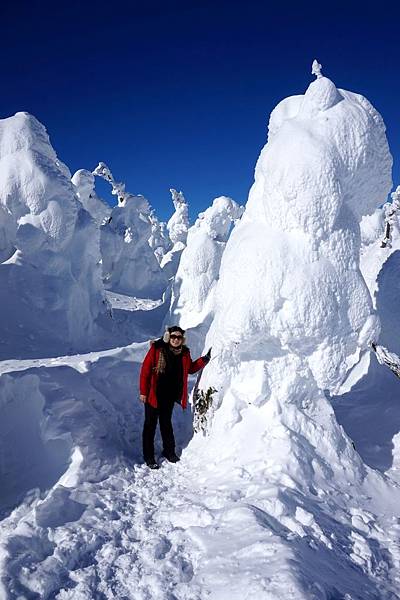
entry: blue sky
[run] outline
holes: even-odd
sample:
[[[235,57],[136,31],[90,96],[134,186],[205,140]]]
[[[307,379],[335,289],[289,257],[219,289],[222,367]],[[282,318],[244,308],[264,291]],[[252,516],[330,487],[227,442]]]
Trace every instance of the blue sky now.
[[[118,180],[126,181],[128,191],[145,194],[161,218],[168,218],[172,210],[169,187],[183,190],[190,204],[192,218],[211,203],[214,197],[225,194],[242,203],[246,201],[257,157],[265,141],[269,113],[282,98],[303,92],[313,78],[310,73],[312,60],[316,57],[322,64],[324,73],[340,87],[364,94],[381,113],[385,121],[394,163],[394,184],[400,184],[399,154],[400,150],[399,99],[400,95],[398,26],[400,7],[388,2],[293,2],[213,1],[85,2],[51,3],[44,0],[3,4],[0,22],[0,57],[2,80],[0,99],[1,118],[22,110],[29,111],[45,124],[57,153],[73,172],[79,168],[93,169],[100,159],[107,163]],[[100,191],[105,194],[108,188],[101,186]]]

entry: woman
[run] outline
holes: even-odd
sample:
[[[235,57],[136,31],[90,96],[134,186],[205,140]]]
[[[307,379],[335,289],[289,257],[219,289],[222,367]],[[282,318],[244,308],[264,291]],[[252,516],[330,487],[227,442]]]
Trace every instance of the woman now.
[[[187,405],[188,375],[196,372],[203,368],[209,362],[211,354],[211,348],[205,356],[192,361],[189,348],[185,345],[184,330],[177,326],[171,326],[165,332],[163,338],[151,343],[151,346],[143,362],[140,375],[140,400],[145,404],[145,419],[143,431],[143,454],[146,464],[152,469],[158,469],[159,466],[154,457],[154,440],[158,419],[163,443],[163,456],[170,462],[176,463],[180,460],[175,451],[175,442],[171,419],[175,402],[179,402],[184,410]]]

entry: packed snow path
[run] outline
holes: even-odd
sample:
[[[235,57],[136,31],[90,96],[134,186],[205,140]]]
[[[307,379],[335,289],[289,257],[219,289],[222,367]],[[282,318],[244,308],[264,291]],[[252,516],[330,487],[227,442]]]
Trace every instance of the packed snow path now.
[[[22,503],[15,495],[15,509],[0,522],[0,571],[3,577],[0,598],[78,600],[106,599],[161,600],[237,600],[316,599],[377,600],[398,598],[400,563],[400,522],[394,509],[386,515],[371,506],[369,497],[360,497],[360,488],[343,490],[333,481],[322,489],[310,489],[289,477],[280,467],[278,457],[264,456],[243,466],[240,455],[226,460],[207,454],[207,446],[191,442],[190,415],[175,411],[178,445],[183,448],[182,461],[175,466],[164,461],[160,470],[154,473],[141,464],[140,436],[143,412],[135,393],[137,373],[147,344],[136,344],[106,352],[35,361],[11,361],[1,364],[5,408],[14,405],[14,421],[5,419],[26,453],[12,458],[19,463],[25,484],[29,474],[26,463],[39,441],[34,421],[38,419],[44,440],[49,439],[53,471],[48,467],[45,442],[39,453],[42,466],[31,463],[30,468],[42,490],[30,491]],[[37,407],[26,424],[26,412],[22,412],[20,427],[18,407],[7,401],[8,390]],[[64,447],[53,446],[58,434],[61,440],[68,427],[72,441],[65,436]],[[283,432],[275,431],[276,445],[281,448]],[[18,491],[17,481],[8,481],[10,493]],[[10,431],[1,431],[4,440]]]

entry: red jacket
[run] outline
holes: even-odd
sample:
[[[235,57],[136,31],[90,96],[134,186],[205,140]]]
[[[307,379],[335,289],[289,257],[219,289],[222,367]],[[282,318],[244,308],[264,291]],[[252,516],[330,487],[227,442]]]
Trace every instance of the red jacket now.
[[[157,409],[157,399],[156,395],[157,385],[157,374],[156,369],[161,349],[165,344],[161,341],[151,342],[151,346],[142,364],[140,375],[140,394],[146,396],[146,402]],[[181,402],[182,409],[185,409],[187,405],[188,387],[188,375],[196,372],[205,367],[208,361],[202,357],[197,359],[196,361],[192,361],[189,348],[183,345],[182,352],[183,382],[183,388]]]

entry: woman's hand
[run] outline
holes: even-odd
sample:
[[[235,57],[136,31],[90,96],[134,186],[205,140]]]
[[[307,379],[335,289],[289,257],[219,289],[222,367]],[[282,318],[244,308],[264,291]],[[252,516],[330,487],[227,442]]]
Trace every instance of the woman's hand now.
[[[144,395],[140,395],[140,401],[145,404],[147,399],[148,398]]]
[[[203,358],[206,362],[207,364],[210,360],[211,358],[211,352],[212,348],[210,347],[208,351],[204,357]]]

